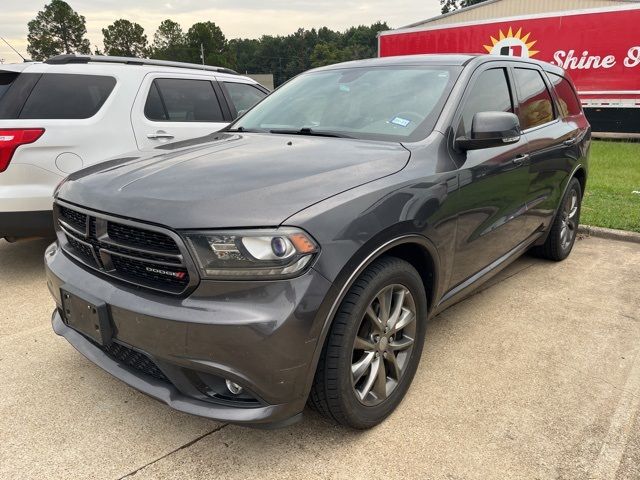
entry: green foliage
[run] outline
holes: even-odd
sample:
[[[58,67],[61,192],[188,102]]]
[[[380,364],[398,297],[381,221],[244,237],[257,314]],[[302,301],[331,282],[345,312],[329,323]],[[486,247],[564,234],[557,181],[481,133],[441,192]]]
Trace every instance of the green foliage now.
[[[581,223],[597,226],[640,232],[640,194],[633,192],[640,192],[640,143],[605,141],[593,141],[589,167],[589,175],[581,213]]]
[[[350,28],[343,32],[335,31],[325,27],[309,30],[301,28],[289,35],[283,36],[266,35],[258,39],[235,39],[228,41],[220,28],[211,21],[199,22],[191,26],[185,33],[180,24],[170,19],[163,20],[154,35],[150,47],[142,26],[125,19],[120,19],[102,30],[104,41],[104,50],[95,49],[95,54],[138,57],[150,56],[159,59],[229,67],[244,73],[273,73],[275,86],[308,69],[345,61],[377,56],[377,33],[391,28],[384,22],[378,22],[369,26],[362,25]],[[35,59],[42,59],[61,53],[91,53],[89,42],[86,38],[85,18],[76,13],[63,0],[53,0],[29,25],[29,51]],[[200,58],[203,51],[204,59]]]
[[[152,57],[157,59],[170,60],[175,60],[180,59],[186,61],[188,57],[187,50],[187,39],[179,23],[169,19],[162,21],[155,34],[150,51]]]
[[[311,67],[318,67],[328,65],[335,63],[341,62],[344,57],[344,51],[339,48],[336,44],[324,42],[321,42],[316,44],[311,54],[310,61],[311,59]]]
[[[389,26],[382,21],[369,26],[352,27],[343,32],[334,31],[326,27],[311,30],[301,29],[287,36],[263,36],[259,40],[239,39],[229,41],[229,49],[233,52],[235,63],[233,67],[240,72],[263,73],[273,73],[275,86],[308,69],[344,61],[373,57],[377,56],[377,35],[379,31],[389,30]]]
[[[64,0],[52,0],[43,10],[39,11],[35,19],[28,23],[28,51],[33,60],[42,60],[63,53],[70,54],[77,53],[90,54],[90,45],[89,40],[85,38],[86,32],[86,24],[85,17],[76,13]]]
[[[142,26],[125,19],[120,19],[102,30],[104,38],[104,50],[106,55],[133,57],[146,57],[148,52],[148,46],[147,37]]]
[[[457,9],[466,7],[486,1],[487,0],[439,0],[442,6],[442,10],[441,10],[443,14],[448,13]]]
[[[193,63],[201,63],[203,59],[205,64],[227,67],[231,67],[235,66],[235,59],[228,47],[228,43],[225,36],[220,28],[212,21],[195,23],[188,31],[186,35],[186,40],[190,57],[189,61]],[[204,52],[204,59],[201,58],[201,45]]]

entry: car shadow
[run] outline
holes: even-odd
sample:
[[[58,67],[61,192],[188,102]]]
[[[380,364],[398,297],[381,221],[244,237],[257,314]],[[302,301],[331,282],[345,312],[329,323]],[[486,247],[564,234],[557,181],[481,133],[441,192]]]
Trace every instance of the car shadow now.
[[[7,242],[3,239],[0,239],[0,270],[3,280],[0,280],[0,284],[8,279],[15,280],[20,277],[25,278],[33,278],[33,275],[42,274],[44,271],[44,264],[43,257],[45,249],[53,241],[50,239],[41,239],[25,240],[12,243]]]

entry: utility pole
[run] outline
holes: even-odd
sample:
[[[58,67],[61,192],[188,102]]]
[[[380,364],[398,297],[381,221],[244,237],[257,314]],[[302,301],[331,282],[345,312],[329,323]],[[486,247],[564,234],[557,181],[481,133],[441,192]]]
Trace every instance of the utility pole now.
[[[204,50],[202,41],[200,45],[201,49],[201,59],[203,67],[204,67],[205,63],[204,56]]]

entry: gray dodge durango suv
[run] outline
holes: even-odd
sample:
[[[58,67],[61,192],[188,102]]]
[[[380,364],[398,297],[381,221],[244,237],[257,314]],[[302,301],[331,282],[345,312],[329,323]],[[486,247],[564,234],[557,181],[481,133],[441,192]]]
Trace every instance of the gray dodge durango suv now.
[[[305,72],[284,85],[221,132],[109,161],[72,174],[56,190],[54,212],[58,240],[45,253],[48,286],[57,304],[52,320],[54,330],[90,360],[128,384],[180,410],[220,420],[250,425],[285,425],[299,419],[307,403],[332,420],[360,429],[378,424],[398,406],[409,387],[419,362],[428,319],[457,301],[528,250],[555,261],[567,258],[575,241],[586,177],[591,132],[571,81],[562,69],[542,62],[509,57],[458,55],[397,57],[343,63]]]

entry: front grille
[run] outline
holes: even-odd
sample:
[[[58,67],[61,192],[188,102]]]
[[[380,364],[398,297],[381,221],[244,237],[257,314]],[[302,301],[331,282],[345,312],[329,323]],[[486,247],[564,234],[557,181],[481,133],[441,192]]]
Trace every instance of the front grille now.
[[[98,264],[94,255],[92,246],[78,240],[72,236],[68,236],[68,240],[69,244],[73,249],[78,257],[85,263],[97,268]]]
[[[149,263],[115,255],[112,258],[113,265],[117,271],[124,273],[129,277],[136,280],[141,284],[159,288],[165,288],[170,285],[176,289],[180,289],[184,288],[185,281],[183,277],[185,274],[184,270],[166,267],[158,268],[150,267],[155,270],[148,270]],[[159,274],[157,270],[164,272]]]
[[[110,237],[116,241],[126,245],[134,246],[176,254],[180,253],[178,247],[172,239],[161,233],[154,232],[126,225],[114,223],[108,223],[107,232]]]
[[[67,208],[63,206],[60,206],[60,214],[65,220],[70,225],[78,230],[83,231],[85,230],[86,226],[87,215],[77,211]]]
[[[115,218],[77,210],[69,206],[56,204],[56,214],[63,248],[77,260],[90,267],[116,278],[139,286],[176,294],[182,293],[188,288],[191,280],[184,256],[174,237],[158,228],[144,225],[131,225],[126,221],[121,221]]]
[[[108,346],[96,345],[110,357],[119,363],[123,364],[144,374],[165,382],[170,382],[169,380],[152,360],[144,354],[118,343],[113,342]]]

